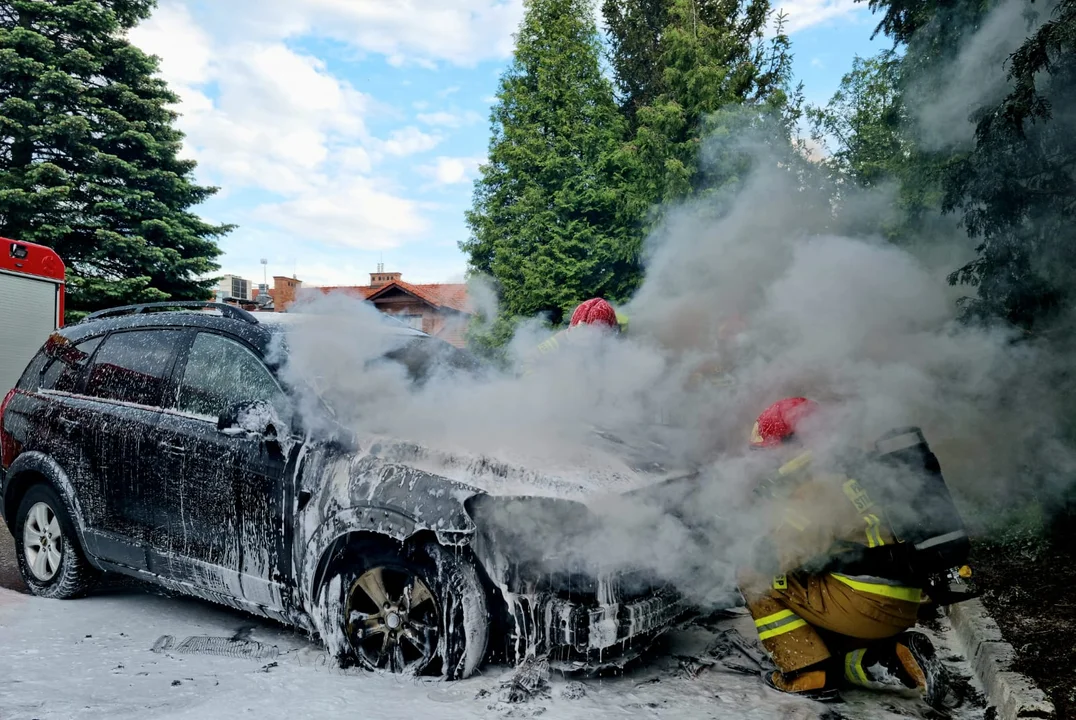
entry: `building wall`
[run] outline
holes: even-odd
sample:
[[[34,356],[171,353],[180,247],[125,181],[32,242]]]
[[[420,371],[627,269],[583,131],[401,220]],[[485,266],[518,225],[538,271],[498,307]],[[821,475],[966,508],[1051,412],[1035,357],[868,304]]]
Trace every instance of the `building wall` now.
[[[412,326],[425,332],[443,339],[459,347],[464,346],[463,331],[465,320],[463,314],[450,310],[433,308],[426,303],[402,293],[376,299],[373,303],[377,309],[405,321],[408,316],[422,318]]]
[[[297,292],[302,285],[302,281],[284,276],[273,276],[274,288],[270,293],[273,298],[276,312],[283,312],[295,301]]]

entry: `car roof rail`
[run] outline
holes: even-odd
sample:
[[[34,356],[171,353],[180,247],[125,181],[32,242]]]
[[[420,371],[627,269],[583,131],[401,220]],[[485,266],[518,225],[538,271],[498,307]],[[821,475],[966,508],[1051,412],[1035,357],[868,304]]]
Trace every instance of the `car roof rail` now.
[[[253,324],[259,324],[258,319],[252,313],[230,304],[207,301],[164,301],[123,306],[97,311],[86,316],[82,322],[90,321],[104,318],[140,314],[153,311],[165,311],[177,309],[212,309],[219,310],[224,317],[240,320]]]

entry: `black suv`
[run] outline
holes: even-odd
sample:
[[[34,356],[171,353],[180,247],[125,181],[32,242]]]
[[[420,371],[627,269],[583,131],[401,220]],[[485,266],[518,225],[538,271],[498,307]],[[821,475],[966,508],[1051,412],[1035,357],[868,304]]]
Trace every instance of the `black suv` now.
[[[402,441],[360,438],[330,423],[303,429],[277,358],[286,358],[285,328],[303,316],[253,315],[232,306],[209,303],[168,303],[105,310],[51,335],[0,407],[0,508],[13,534],[22,575],[33,594],[61,599],[85,594],[102,572],[122,573],[316,632],[340,661],[399,672],[430,672],[453,678],[470,675],[492,649],[509,657],[537,648],[557,651],[577,668],[597,657],[612,658],[662,633],[683,610],[674,590],[631,573],[548,566],[553,553],[507,540],[518,527],[519,514],[569,535],[571,526],[587,531],[589,515],[585,505],[497,491],[509,467],[491,462],[476,465]],[[476,369],[472,356],[404,324],[385,320],[384,333],[400,338],[385,357],[403,363],[419,383],[432,365]],[[463,467],[466,482],[450,477]]]

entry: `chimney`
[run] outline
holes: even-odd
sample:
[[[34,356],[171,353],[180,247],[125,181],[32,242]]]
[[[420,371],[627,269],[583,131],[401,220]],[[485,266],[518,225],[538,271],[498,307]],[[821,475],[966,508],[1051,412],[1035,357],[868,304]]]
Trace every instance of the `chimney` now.
[[[384,272],[382,264],[379,264],[377,272],[370,274],[370,286],[373,288],[379,288],[392,282],[401,280],[403,274],[399,272]]]
[[[274,276],[274,289],[271,293],[274,301],[274,307],[277,312],[282,312],[286,310],[288,306],[295,301],[297,291],[303,283],[293,276],[292,278],[284,276]]]

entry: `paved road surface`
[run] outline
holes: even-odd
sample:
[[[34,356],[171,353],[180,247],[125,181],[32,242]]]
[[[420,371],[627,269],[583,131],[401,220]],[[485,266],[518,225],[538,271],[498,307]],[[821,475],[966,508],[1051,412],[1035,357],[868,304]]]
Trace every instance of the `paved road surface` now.
[[[0,587],[25,592],[26,588],[21,579],[16,563],[13,539],[4,521],[0,518]]]
[[[243,712],[260,719],[310,717],[337,718],[361,716],[371,720],[398,720],[405,717],[432,720],[504,720],[542,716],[542,720],[593,720],[674,717],[684,720],[901,720],[922,715],[923,705],[913,697],[850,692],[837,712],[834,708],[780,695],[764,687],[759,678],[711,668],[691,673],[680,661],[698,655],[714,637],[711,631],[696,627],[672,633],[664,647],[642,666],[622,677],[584,681],[586,696],[568,700],[566,679],[553,677],[551,694],[516,706],[500,702],[499,690],[508,668],[484,667],[481,675],[459,683],[441,683],[339,670],[326,657],[319,644],[278,625],[197,600],[162,596],[143,586],[132,588],[113,582],[81,600],[59,602],[26,595],[15,564],[12,537],[0,521],[0,667],[0,717],[4,720],[76,720],[105,717],[115,720],[231,720]],[[262,660],[181,652],[184,640],[190,637],[218,643],[238,636],[277,648],[278,656]],[[949,631],[934,637],[952,672],[970,675],[967,663],[948,648]],[[966,702],[952,713],[953,720],[982,720],[983,708]],[[749,616],[728,622],[750,637],[752,630]]]
[[[512,720],[542,716],[539,720],[660,720],[904,720],[921,716],[917,699],[891,694],[848,693],[847,702],[835,708],[781,695],[766,688],[758,677],[738,674],[716,667],[705,669],[683,665],[680,659],[700,655],[714,635],[698,626],[673,633],[659,654],[623,677],[583,680],[585,697],[566,696],[568,680],[554,675],[550,694],[519,704],[502,703],[499,688],[509,669],[488,665],[479,676],[455,684],[341,670],[327,660],[318,644],[280,626],[207,603],[132,590],[101,591],[81,600],[55,602],[0,588],[0,714],[3,720],[234,720],[239,716],[270,720],[361,718],[368,720]],[[276,649],[275,657],[237,657],[215,652],[232,638],[256,641],[262,649]],[[983,720],[984,710],[967,705],[954,711],[952,720]],[[752,630],[749,616],[729,622],[748,634]],[[941,637],[944,658],[952,656]],[[966,664],[958,660],[953,665],[966,672]]]

